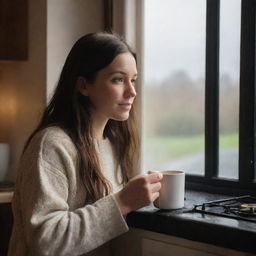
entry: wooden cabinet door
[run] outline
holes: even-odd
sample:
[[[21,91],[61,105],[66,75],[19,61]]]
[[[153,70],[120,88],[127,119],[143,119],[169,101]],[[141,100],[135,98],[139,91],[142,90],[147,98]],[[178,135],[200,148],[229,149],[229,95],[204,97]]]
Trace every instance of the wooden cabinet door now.
[[[0,0],[0,60],[26,60],[28,57],[28,0]]]
[[[143,239],[142,240],[142,256],[215,256],[218,254],[215,254],[195,249],[194,248],[182,247],[179,245],[172,244],[154,240],[145,238]]]
[[[6,256],[7,254],[8,248],[8,244],[10,239],[13,222],[13,216],[10,203],[0,203],[0,256]]]

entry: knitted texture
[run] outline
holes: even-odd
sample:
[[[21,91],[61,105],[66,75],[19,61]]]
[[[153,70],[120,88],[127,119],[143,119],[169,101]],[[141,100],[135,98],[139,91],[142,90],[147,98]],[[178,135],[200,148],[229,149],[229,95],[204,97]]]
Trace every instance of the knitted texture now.
[[[50,127],[42,131],[35,135],[22,157],[19,166],[12,205],[14,217],[14,226],[10,243],[8,256],[62,256],[91,255],[110,255],[108,241],[127,231],[128,227],[112,194],[108,195],[93,203],[86,193],[78,171],[77,150],[68,135],[61,129],[57,127]],[[117,166],[111,144],[107,138],[103,140],[94,140],[95,146],[99,156],[103,173],[112,185],[113,194],[122,188],[118,181],[120,180],[120,170]]]

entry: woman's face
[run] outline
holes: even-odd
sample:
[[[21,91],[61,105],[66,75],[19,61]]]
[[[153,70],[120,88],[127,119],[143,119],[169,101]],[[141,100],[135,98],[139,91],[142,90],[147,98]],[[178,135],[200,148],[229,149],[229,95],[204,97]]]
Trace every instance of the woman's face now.
[[[128,52],[117,55],[114,59],[108,66],[104,68],[99,71],[94,82],[90,83],[86,83],[84,94],[80,89],[80,92],[89,97],[92,104],[92,117],[98,121],[106,122],[110,119],[121,121],[128,119],[131,108],[136,95],[135,87],[135,83],[137,76],[137,71],[135,59],[131,53]]]

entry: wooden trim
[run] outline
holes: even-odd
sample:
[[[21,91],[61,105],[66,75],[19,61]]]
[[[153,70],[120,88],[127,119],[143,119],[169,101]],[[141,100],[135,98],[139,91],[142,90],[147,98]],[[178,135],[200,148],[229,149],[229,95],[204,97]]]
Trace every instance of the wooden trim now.
[[[229,179],[224,180],[223,178],[216,178],[209,180],[208,180],[204,177],[202,177],[194,175],[186,175],[186,189],[190,189],[195,190],[202,191],[219,194],[239,195],[247,195],[256,196],[256,184],[252,182],[250,183],[242,183],[237,180],[227,180]]]
[[[239,126],[239,180],[244,183],[252,182],[255,178],[255,150],[256,116],[255,114],[256,110],[256,96],[255,89],[256,85],[255,72],[255,58],[256,54],[255,43],[255,29],[256,1],[248,0],[243,0],[242,3],[241,32],[241,46],[240,69],[240,103]]]
[[[205,174],[206,178],[210,179],[213,177],[217,177],[218,171],[218,166],[219,134],[219,26],[220,0],[207,0],[206,32],[206,74],[205,109]]]
[[[113,29],[113,0],[105,0],[103,1],[104,5],[104,31],[111,33],[112,33]]]
[[[5,0],[0,0],[0,7],[1,5],[0,12],[0,60],[27,60],[28,56],[28,0],[11,0],[13,1]]]

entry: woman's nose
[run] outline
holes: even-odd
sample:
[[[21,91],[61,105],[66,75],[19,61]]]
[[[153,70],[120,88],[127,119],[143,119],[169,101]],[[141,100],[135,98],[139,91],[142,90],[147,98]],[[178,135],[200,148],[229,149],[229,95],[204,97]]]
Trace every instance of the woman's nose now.
[[[136,90],[134,84],[130,82],[128,85],[127,83],[127,87],[125,92],[125,96],[128,97],[135,97],[137,93],[136,94]]]

